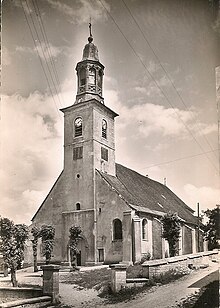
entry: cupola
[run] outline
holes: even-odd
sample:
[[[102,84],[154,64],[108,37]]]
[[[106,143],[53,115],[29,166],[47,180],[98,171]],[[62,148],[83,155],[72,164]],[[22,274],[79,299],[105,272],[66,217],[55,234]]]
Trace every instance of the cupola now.
[[[93,41],[93,37],[91,31],[91,24],[90,22],[89,27],[90,36],[88,38],[88,43],[84,46],[82,61],[78,62],[76,67],[78,83],[77,88],[76,103],[87,101],[93,99],[95,99],[104,104],[104,100],[102,96],[103,79],[104,71],[104,67],[99,61],[98,53],[98,49],[96,45],[94,45]]]

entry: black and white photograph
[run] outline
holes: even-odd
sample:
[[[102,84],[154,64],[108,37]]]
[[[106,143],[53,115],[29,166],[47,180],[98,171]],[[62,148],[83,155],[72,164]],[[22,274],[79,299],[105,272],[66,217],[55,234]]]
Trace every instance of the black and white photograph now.
[[[119,308],[219,308],[220,218],[220,0],[1,0],[1,77],[0,126],[0,307]]]

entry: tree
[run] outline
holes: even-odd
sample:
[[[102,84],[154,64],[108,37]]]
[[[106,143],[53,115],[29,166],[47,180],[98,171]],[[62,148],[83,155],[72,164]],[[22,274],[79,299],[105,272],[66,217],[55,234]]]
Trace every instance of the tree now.
[[[6,266],[10,268],[11,274],[11,281],[13,286],[15,287],[17,286],[16,273],[17,268],[21,265],[24,258],[24,254],[25,242],[28,238],[28,228],[25,224],[20,224],[14,225],[14,222],[10,220],[7,218],[0,218],[0,235],[2,239],[2,250],[4,262]]]
[[[79,241],[82,237],[82,231],[80,227],[78,226],[71,226],[69,230],[70,235],[69,236],[69,246],[70,252],[71,264],[74,268],[75,264],[75,262],[77,254],[79,254],[79,251],[77,246]]]
[[[32,236],[33,234],[32,245],[33,250],[34,266],[34,272],[37,272],[38,271],[37,264],[37,255],[38,239],[39,239],[41,235],[40,233],[40,229],[36,226],[34,226],[31,230]]]
[[[55,232],[55,228],[53,226],[49,225],[44,225],[41,227],[40,234],[40,235],[42,239],[43,255],[45,256],[46,260],[46,264],[49,264],[51,259],[54,243]]]
[[[220,210],[218,205],[217,207],[211,210],[207,209],[205,212],[205,213],[208,218],[209,219],[204,228],[205,234],[205,238],[208,242],[208,249],[211,250],[216,248],[220,248],[220,244],[219,244],[218,240],[220,240]]]
[[[161,220],[163,225],[163,229],[162,236],[164,238],[168,241],[169,247],[170,256],[172,257],[178,254],[178,245],[180,234],[180,221],[178,217],[177,213],[174,213],[170,212],[166,214],[161,218]]]

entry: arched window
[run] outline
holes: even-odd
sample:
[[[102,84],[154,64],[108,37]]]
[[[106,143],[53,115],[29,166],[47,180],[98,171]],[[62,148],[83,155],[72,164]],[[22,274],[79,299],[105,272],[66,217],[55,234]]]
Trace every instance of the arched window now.
[[[76,210],[80,210],[80,203],[76,203]]]
[[[84,68],[83,67],[80,71],[80,86],[82,86],[86,84],[86,69]]]
[[[107,139],[107,121],[103,119],[102,122],[102,137],[106,139]]]
[[[113,240],[122,240],[122,223],[120,219],[115,219],[113,222]]]
[[[95,85],[95,82],[96,72],[94,68],[90,68],[89,71],[89,82],[88,80],[89,84]]]
[[[83,118],[79,117],[75,119],[74,124],[75,137],[82,136],[82,119]]]
[[[148,223],[147,219],[143,219],[142,222],[142,239],[147,240],[148,238]]]
[[[101,89],[102,85],[102,72],[103,71],[99,70],[98,75],[98,85]]]

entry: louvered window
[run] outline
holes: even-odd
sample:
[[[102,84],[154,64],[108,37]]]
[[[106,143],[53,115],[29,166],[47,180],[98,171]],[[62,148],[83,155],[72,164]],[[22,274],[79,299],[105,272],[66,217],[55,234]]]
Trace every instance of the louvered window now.
[[[77,147],[73,148],[73,160],[81,159],[83,156],[83,147],[81,146],[82,147]]]
[[[107,139],[107,121],[103,119],[102,122],[102,137],[106,139]]]
[[[102,147],[101,148],[101,158],[106,161],[108,161],[108,150]]]

